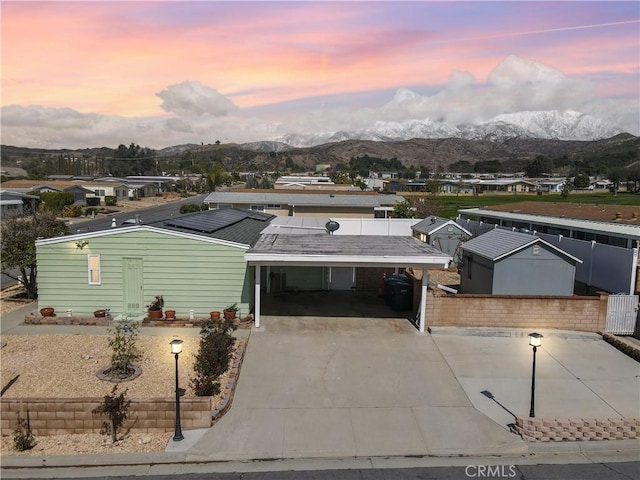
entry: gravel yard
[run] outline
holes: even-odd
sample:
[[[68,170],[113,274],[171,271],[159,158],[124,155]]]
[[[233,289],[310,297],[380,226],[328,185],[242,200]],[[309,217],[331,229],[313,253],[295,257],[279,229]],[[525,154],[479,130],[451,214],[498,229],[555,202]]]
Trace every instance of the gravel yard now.
[[[18,380],[5,391],[3,398],[35,397],[48,398],[100,397],[110,392],[114,384],[100,380],[95,376],[98,370],[110,364],[111,351],[107,335],[2,335],[2,343],[6,345],[0,349],[0,378],[2,387],[6,386],[12,378],[19,374]],[[37,445],[34,449],[23,452],[14,451],[12,435],[2,436],[1,448],[2,455],[39,456],[85,454],[135,453],[163,452],[174,433],[143,433],[131,432],[115,445],[110,444],[108,436],[97,434],[84,434],[45,436],[36,436]],[[134,380],[122,383],[121,387],[127,388],[129,398],[171,397],[175,395],[175,360],[169,349],[169,343],[174,337],[139,335],[137,344],[144,357],[139,363],[142,368],[142,374]],[[179,359],[181,387],[186,389],[185,396],[191,397],[195,396],[189,380],[193,375],[193,365],[199,342],[199,337],[185,337],[182,352]],[[26,303],[7,300],[5,295],[0,306],[3,315],[14,309],[22,307]],[[223,388],[228,378],[224,375],[221,381]]]

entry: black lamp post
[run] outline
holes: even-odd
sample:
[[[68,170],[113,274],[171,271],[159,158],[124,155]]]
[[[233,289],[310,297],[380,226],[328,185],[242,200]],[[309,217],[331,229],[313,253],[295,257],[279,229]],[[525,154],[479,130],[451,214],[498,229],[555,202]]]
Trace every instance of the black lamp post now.
[[[181,429],[180,416],[180,393],[178,377],[178,361],[179,355],[182,350],[182,345],[183,341],[179,339],[175,339],[170,342],[171,348],[171,353],[175,355],[175,371],[176,369],[175,376],[176,410],[175,419],[175,429],[173,439],[173,441],[180,441],[184,439]]]
[[[536,333],[529,333],[529,343],[533,348],[533,362],[532,373],[531,392],[530,417],[533,418],[535,417],[534,401],[535,401],[535,379],[536,357],[537,347],[541,346],[541,339],[543,335]]]

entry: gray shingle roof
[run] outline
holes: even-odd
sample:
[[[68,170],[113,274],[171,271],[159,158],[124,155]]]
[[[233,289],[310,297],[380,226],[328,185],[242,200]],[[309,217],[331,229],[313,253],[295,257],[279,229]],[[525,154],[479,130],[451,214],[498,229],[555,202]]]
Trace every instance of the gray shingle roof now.
[[[287,235],[263,234],[255,245],[248,253],[288,254],[293,255],[333,255],[349,257],[361,255],[387,257],[392,256],[422,255],[439,256],[447,258],[450,257],[437,249],[412,237],[388,236],[314,235]]]
[[[466,251],[476,254],[494,261],[511,254],[536,243],[541,243],[560,253],[569,258],[574,259],[574,257],[560,249],[550,244],[539,237],[530,234],[512,231],[499,228],[495,228],[462,244],[461,248]]]
[[[307,194],[248,192],[214,192],[205,198],[205,203],[241,204],[281,204],[307,206],[333,206],[356,207],[378,207],[384,205],[393,205],[392,200],[394,196],[398,202],[404,201],[403,197],[387,195],[358,195],[319,193],[317,194]]]

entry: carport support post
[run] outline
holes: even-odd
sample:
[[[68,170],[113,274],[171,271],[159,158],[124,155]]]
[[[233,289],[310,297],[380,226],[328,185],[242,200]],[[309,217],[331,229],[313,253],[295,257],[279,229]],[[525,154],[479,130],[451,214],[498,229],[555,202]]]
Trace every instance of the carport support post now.
[[[254,324],[256,328],[260,328],[260,312],[261,304],[260,306],[261,294],[261,286],[260,282],[261,274],[261,269],[260,265],[255,265],[255,276],[254,299]]]
[[[419,331],[424,334],[425,328],[425,323],[426,314],[425,316],[426,304],[427,292],[428,282],[428,278],[429,274],[426,266],[423,266],[423,272],[421,286],[421,291],[419,311],[420,318],[419,319]]]

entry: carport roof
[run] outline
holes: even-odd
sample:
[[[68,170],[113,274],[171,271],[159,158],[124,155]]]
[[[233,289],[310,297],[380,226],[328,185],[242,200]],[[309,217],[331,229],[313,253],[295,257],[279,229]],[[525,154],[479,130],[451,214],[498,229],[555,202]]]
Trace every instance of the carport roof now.
[[[263,234],[253,247],[245,253],[245,258],[251,265],[290,265],[294,266],[315,265],[327,266],[332,265],[357,266],[413,266],[436,265],[440,267],[447,267],[452,257],[431,246],[412,237],[402,236],[294,235]]]

